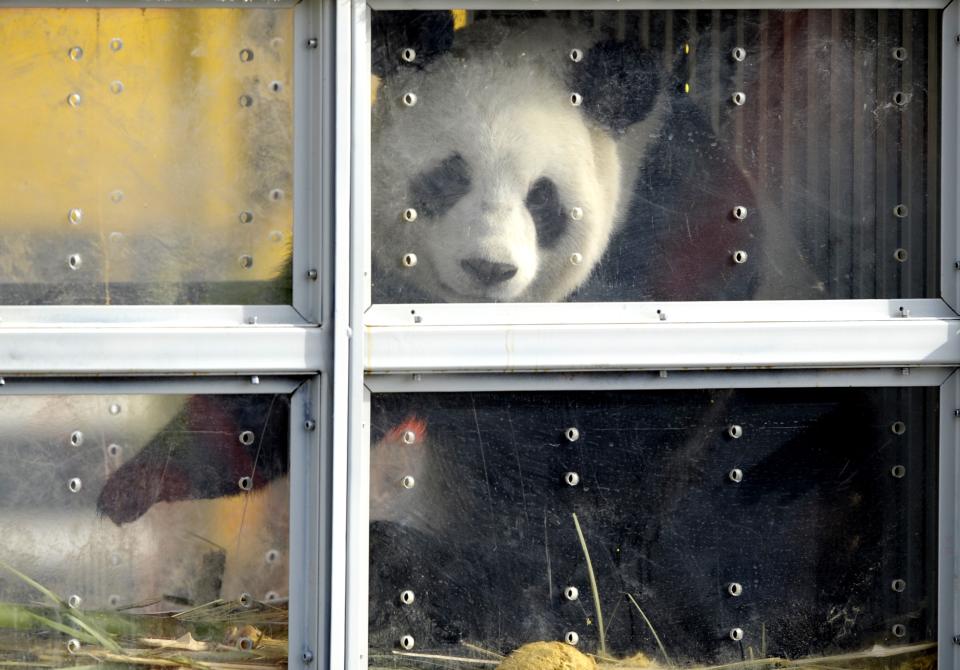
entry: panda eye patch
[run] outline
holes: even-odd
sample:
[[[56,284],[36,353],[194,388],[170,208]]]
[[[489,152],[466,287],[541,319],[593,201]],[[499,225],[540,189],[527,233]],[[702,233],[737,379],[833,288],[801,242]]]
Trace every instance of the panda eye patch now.
[[[541,247],[548,248],[553,247],[567,229],[568,220],[562,205],[556,185],[552,180],[546,177],[541,177],[531,187],[525,199],[525,204],[535,223],[537,232],[538,243]]]
[[[455,152],[431,170],[421,173],[411,181],[410,188],[416,209],[428,217],[438,217],[444,215],[464,196],[469,192],[471,184],[470,168],[465,159]]]

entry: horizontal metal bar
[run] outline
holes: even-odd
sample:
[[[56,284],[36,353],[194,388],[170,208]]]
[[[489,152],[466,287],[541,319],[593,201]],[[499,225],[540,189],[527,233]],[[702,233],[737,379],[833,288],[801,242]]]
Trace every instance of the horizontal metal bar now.
[[[868,321],[882,321],[907,316],[911,319],[944,319],[957,318],[956,313],[941,299],[877,300],[842,300],[630,303],[576,303],[436,304],[375,305],[367,310],[364,321],[367,326],[442,325],[519,325],[689,323]]]
[[[485,9],[490,10],[653,10],[702,9],[804,9],[837,8],[851,9],[862,8],[868,9],[907,8],[919,9],[928,8],[939,9],[947,6],[948,0],[781,0],[553,0],[465,0],[455,3],[442,0],[371,0],[370,7],[376,10],[423,9],[439,10],[454,7],[473,10]]]
[[[258,324],[291,324],[298,325],[307,323],[299,313],[289,305],[215,306],[152,305],[146,306],[73,305],[69,306],[0,306],[0,333],[5,327],[32,324],[76,324],[178,326],[188,324],[194,326],[234,326],[254,322]]]
[[[895,387],[940,386],[956,368],[927,368],[912,368],[907,376],[899,369],[764,370],[758,371],[671,371],[664,378],[657,372],[603,373],[428,374],[386,375],[367,375],[366,384],[371,393],[478,392],[604,390],[656,390],[679,389],[757,388],[854,387]]]
[[[297,4],[300,0],[4,0],[2,4],[4,8],[16,7],[25,8],[165,8],[243,8],[247,9],[258,8],[278,8],[291,7]]]
[[[251,377],[217,377],[114,378],[71,378],[49,377],[40,378],[8,376],[4,377],[4,384],[0,385],[0,396],[55,395],[174,395],[217,394],[221,395],[258,394],[291,394],[305,381],[303,377],[260,375],[254,384]]]
[[[324,368],[326,339],[321,328],[292,326],[256,326],[221,328],[67,327],[17,329],[12,327],[0,329],[0,374],[130,376],[180,374],[264,374],[317,373]]]
[[[850,368],[936,366],[960,365],[960,337],[957,320],[911,318],[872,322],[740,323],[573,325],[477,326],[437,326],[427,325],[365,329],[365,369],[372,373],[539,371],[575,371],[845,367]]]

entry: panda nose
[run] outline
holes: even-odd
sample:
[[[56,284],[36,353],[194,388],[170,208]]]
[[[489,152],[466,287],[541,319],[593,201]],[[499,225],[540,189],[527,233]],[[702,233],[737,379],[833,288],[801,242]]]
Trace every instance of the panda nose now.
[[[462,259],[460,263],[463,269],[471,276],[484,285],[489,286],[507,281],[516,275],[518,269],[515,265],[504,263],[489,261],[479,258]]]

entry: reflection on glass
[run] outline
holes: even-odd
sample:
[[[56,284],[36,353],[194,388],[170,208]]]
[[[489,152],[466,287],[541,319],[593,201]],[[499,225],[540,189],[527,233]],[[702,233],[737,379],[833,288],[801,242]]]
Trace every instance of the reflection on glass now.
[[[885,298],[938,296],[939,12],[932,10],[700,11],[463,12],[379,11],[373,17],[372,281],[374,302],[601,301]]]
[[[289,255],[292,247],[292,9],[90,8],[52,9],[0,8],[0,37],[7,55],[0,63],[0,77],[9,92],[0,103],[0,153],[9,159],[0,164],[0,304],[283,304],[291,302]]]
[[[370,469],[370,667],[541,670],[602,667],[730,667],[929,668],[935,666],[937,609],[937,392],[934,388],[497,393],[385,394],[372,397]]]
[[[0,652],[5,662],[51,667],[89,663],[145,664],[150,657],[165,665],[180,657],[182,665],[231,662],[274,666],[287,656],[289,402],[287,396],[5,396],[0,411],[2,467],[0,477]]]

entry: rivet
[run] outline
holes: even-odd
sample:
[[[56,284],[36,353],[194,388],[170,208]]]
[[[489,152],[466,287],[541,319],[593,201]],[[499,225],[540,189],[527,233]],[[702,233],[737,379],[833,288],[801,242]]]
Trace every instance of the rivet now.
[[[408,253],[403,256],[402,260],[402,264],[406,267],[411,268],[417,265],[418,260],[416,255],[412,253]]]
[[[82,99],[80,93],[75,92],[68,95],[67,101],[69,105],[75,108],[81,106]]]
[[[893,211],[894,215],[898,218],[903,218],[907,217],[909,212],[908,207],[906,204],[901,203],[894,206]]]
[[[248,608],[255,602],[253,598],[248,592],[244,592],[239,595],[238,601],[241,606]]]
[[[250,211],[241,211],[238,217],[240,222],[244,224],[252,223],[254,220],[254,213]]]
[[[891,583],[891,588],[894,592],[901,593],[905,591],[906,587],[906,581],[902,579],[894,579]]]
[[[658,317],[660,321],[666,321],[667,319],[667,313],[661,310],[657,310]]]
[[[109,594],[107,601],[109,606],[115,608],[119,606],[120,602],[120,596],[115,594]]]
[[[307,271],[307,278],[312,281],[316,281],[318,278],[318,271],[315,269],[311,269]]]
[[[258,375],[255,375],[251,376],[250,381],[252,385],[259,385],[260,383],[260,379]]]
[[[68,488],[71,492],[75,493],[79,492],[82,488],[82,482],[80,478],[71,478],[68,482]]]
[[[910,311],[909,309],[902,306],[898,309],[899,316],[902,318],[908,318],[910,315]]]
[[[252,431],[246,430],[240,433],[238,437],[240,443],[247,446],[252,445],[255,440],[255,435]]]
[[[408,107],[414,107],[417,103],[417,95],[412,92],[406,92],[402,97],[402,101],[404,105]]]
[[[252,106],[254,102],[253,98],[248,94],[244,94],[239,97],[238,102],[241,107],[248,108]]]
[[[417,55],[416,51],[412,48],[407,48],[402,49],[401,54],[401,58],[404,62],[411,63],[415,61]]]
[[[746,101],[746,96],[744,92],[737,91],[732,94],[731,99],[734,104],[738,106],[742,106]]]
[[[899,248],[895,250],[893,255],[894,259],[901,263],[904,262],[908,259],[908,254],[907,249]]]
[[[569,215],[572,220],[581,220],[583,216],[583,212],[582,208],[578,207],[574,207],[570,209]]]
[[[279,557],[279,551],[275,549],[270,549],[264,554],[265,561],[269,564],[275,563]]]
[[[414,591],[410,590],[403,590],[400,595],[400,600],[403,604],[408,605],[412,604],[415,600],[415,595]]]
[[[399,643],[402,648],[406,650],[410,650],[414,648],[415,644],[415,640],[413,636],[409,635],[405,635],[400,638]]]
[[[738,468],[733,468],[728,474],[729,480],[735,483],[739,483],[743,481],[743,471]]]
[[[414,488],[416,484],[415,478],[410,475],[406,475],[401,480],[401,484],[404,488],[409,490]]]
[[[581,105],[583,101],[582,95],[576,92],[571,93],[569,100],[571,104],[576,107]]]
[[[747,217],[748,211],[746,207],[742,206],[735,206],[732,211],[733,217],[738,220],[745,220]]]
[[[255,315],[252,315],[247,318],[247,324],[252,325],[257,325],[259,320],[259,317]]]
[[[960,270],[960,260],[955,260],[953,265],[955,270]]]
[[[70,445],[77,447],[82,445],[84,440],[83,432],[79,431],[75,431],[71,433],[70,440]]]
[[[413,222],[417,220],[418,214],[416,209],[412,208],[406,208],[402,214],[402,218],[407,222]]]
[[[902,624],[894,624],[891,629],[892,634],[896,637],[900,638],[905,636],[907,631],[906,632],[906,627]]]
[[[254,58],[254,52],[248,48],[243,48],[239,53],[239,57],[241,62],[251,62]]]
[[[735,61],[740,62],[744,61],[746,57],[746,50],[741,47],[735,47],[731,52],[731,56]]]
[[[4,386],[6,384],[5,379],[6,378],[0,377],[0,386]]]
[[[81,648],[81,644],[79,640],[75,638],[70,638],[67,642],[66,646],[68,651],[72,655],[78,653]]]
[[[906,105],[909,101],[909,95],[901,91],[898,91],[893,94],[893,101],[896,105],[901,106]]]
[[[254,641],[248,637],[244,636],[237,639],[237,648],[242,651],[251,651],[254,647]]]
[[[110,199],[113,203],[118,204],[123,201],[125,196],[123,191],[119,189],[115,189],[109,194]]]
[[[79,208],[71,208],[68,213],[68,221],[74,225],[78,225],[82,222],[83,214],[82,210]]]
[[[574,631],[570,631],[565,634],[564,639],[566,643],[572,646],[576,646],[579,641],[579,635]]]
[[[564,589],[564,597],[569,601],[574,601],[578,600],[579,596],[579,590],[574,586],[569,586]]]
[[[116,37],[111,39],[109,43],[109,47],[111,51],[116,52],[120,51],[123,47],[123,39]]]
[[[898,61],[906,61],[908,54],[906,48],[902,47],[895,47],[891,53],[893,58]]]
[[[571,61],[576,62],[580,62],[583,58],[583,52],[577,48],[573,48],[569,53],[569,57]]]
[[[583,256],[579,252],[575,252],[570,255],[570,263],[575,266],[581,264],[583,260]]]
[[[75,609],[79,608],[82,601],[82,598],[78,595],[74,594],[70,595],[67,602],[69,607]]]
[[[243,255],[238,258],[239,265],[245,269],[249,269],[253,267],[254,261],[253,257],[249,255]]]
[[[113,80],[110,85],[110,91],[114,94],[119,94],[123,92],[124,86],[122,82],[118,80]]]
[[[566,438],[569,442],[575,442],[579,439],[580,435],[579,430],[575,427],[570,427],[566,429],[564,434]]]
[[[899,464],[895,465],[891,468],[891,475],[895,478],[899,479],[904,477],[906,473],[906,469],[905,466]]]
[[[108,454],[112,457],[118,457],[122,452],[122,447],[116,443],[112,443],[107,447]]]
[[[316,49],[318,46],[318,38],[308,38],[305,43],[306,48],[312,49]]]
[[[727,432],[730,437],[734,439],[739,439],[743,434],[743,430],[741,426],[736,424],[731,424],[733,425],[728,426]]]
[[[734,641],[741,641],[744,637],[744,632],[741,628],[737,627],[730,630],[729,635],[730,639]]]
[[[269,196],[271,200],[275,201],[279,201],[283,199],[285,195],[284,190],[277,188],[275,188],[270,191]]]
[[[280,93],[283,88],[282,82],[277,80],[273,80],[269,86],[270,90],[274,93]]]
[[[316,427],[316,422],[313,420],[307,419],[309,420],[305,420],[304,425],[304,429],[308,431],[314,431]]]
[[[732,254],[733,261],[737,264],[743,264],[747,261],[748,255],[746,251],[741,250],[737,250]]]
[[[902,421],[896,421],[891,424],[890,428],[892,432],[896,435],[903,435],[906,431],[906,424]]]
[[[246,491],[251,491],[253,484],[253,479],[249,476],[242,476],[238,481],[238,485],[241,490]]]
[[[280,596],[278,592],[270,590],[272,591],[267,591],[264,595],[264,601],[270,603],[280,600]]]
[[[118,403],[114,403],[109,406],[109,413],[112,415],[117,415],[121,413],[121,407]]]
[[[408,430],[403,432],[401,440],[402,439],[403,443],[408,444],[413,444],[416,440],[416,434],[413,430]]]
[[[658,373],[659,378],[665,379],[668,378],[669,374],[670,373],[666,370],[660,370]]]
[[[741,584],[735,582],[731,582],[728,586],[727,590],[729,594],[734,597],[740,597],[743,592],[743,588]]]
[[[577,486],[581,480],[577,472],[567,472],[564,476],[564,480],[568,486],[573,487]]]
[[[904,376],[909,376],[910,374],[910,368],[908,367],[905,367],[901,368],[901,374]]]
[[[70,48],[68,52],[70,58],[75,61],[78,61],[83,58],[84,52],[83,48],[79,46],[75,46]]]

